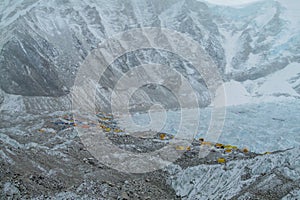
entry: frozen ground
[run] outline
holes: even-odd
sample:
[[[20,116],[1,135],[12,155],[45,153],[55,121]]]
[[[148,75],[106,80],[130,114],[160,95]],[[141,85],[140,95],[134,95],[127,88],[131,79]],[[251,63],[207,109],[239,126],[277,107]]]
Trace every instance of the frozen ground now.
[[[299,159],[299,148],[297,148],[292,150],[272,155],[266,155],[249,159],[236,160],[228,162],[226,166],[223,167],[218,165],[206,165],[202,164],[184,169],[179,168],[174,176],[171,175],[172,185],[176,192],[176,194],[182,197],[182,199],[290,199],[292,200],[299,199],[300,164]]]
[[[300,162],[299,164],[300,130],[299,115],[300,104],[299,100],[286,100],[282,101],[268,102],[256,104],[248,104],[226,107],[226,118],[222,134],[217,142],[234,145],[240,148],[245,147],[249,148],[253,152],[260,153],[284,150],[291,148],[291,150],[270,155],[259,156],[252,159],[240,159],[229,161],[224,167],[219,165],[208,165],[200,163],[194,167],[192,161],[189,162],[189,167],[183,168],[173,165],[166,169],[171,174],[170,178],[171,184],[177,195],[184,199],[297,199],[300,197],[299,192]],[[161,130],[154,126],[150,127],[154,130],[175,134],[178,129],[180,118],[180,111],[170,111],[166,113],[158,112],[153,112],[149,115],[145,113],[132,115],[134,120],[138,125],[150,125],[150,115],[154,122],[159,122],[166,117],[165,125]],[[211,109],[207,108],[200,111],[200,117],[198,135],[195,137],[204,137],[208,128]],[[120,118],[120,124],[126,126],[127,118]],[[187,116],[189,120],[193,121],[196,116]],[[211,158],[207,157],[205,162],[209,162]],[[132,126],[127,128],[131,130]]]
[[[163,169],[143,174],[129,174],[109,168],[99,161],[95,159],[82,143],[75,128],[71,125],[56,123],[66,115],[71,116],[66,112],[59,112],[39,114],[31,114],[0,111],[0,199],[121,199],[154,199],[159,197],[163,199],[299,199],[300,178],[299,147],[296,142],[296,135],[292,138],[285,134],[284,140],[291,146],[282,146],[284,150],[293,145],[298,147],[285,151],[281,151],[265,155],[250,152],[244,153],[239,149],[227,153],[222,149],[213,148],[206,158],[198,158],[200,145],[198,140],[194,141],[188,150],[177,161]],[[279,115],[275,115],[276,111],[270,112],[272,105],[268,104],[254,107],[250,106],[237,107],[229,109],[228,115],[238,119],[237,115],[241,114],[240,122],[233,123],[249,129],[247,138],[251,141],[256,138],[250,134],[251,121],[257,116],[259,120],[266,120],[270,123],[266,133],[276,130],[274,124],[281,123],[285,130],[292,130],[296,134],[297,116],[294,116],[294,121],[285,126],[282,120],[288,120],[292,118],[280,118],[280,111],[285,110],[284,116],[293,116],[290,109],[294,108],[296,114],[295,104],[278,104],[273,108],[278,108]],[[146,152],[155,150],[164,146],[168,140],[159,140],[156,136],[144,139],[138,137],[142,132],[134,137],[128,135],[108,133],[108,138],[121,148],[134,152]],[[257,146],[262,145],[267,150],[272,151],[266,144],[273,144],[268,139],[257,138]],[[254,114],[258,108],[275,116],[266,119],[266,115],[259,112]],[[225,132],[220,139],[234,144],[235,138],[224,138]],[[217,159],[221,157],[226,158],[226,164],[218,164]],[[247,121],[247,117],[253,117],[249,124],[242,124]],[[209,115],[208,110],[204,110],[202,118]],[[95,125],[88,130],[101,129]],[[277,147],[273,145],[274,149],[281,149],[281,144]],[[227,124],[225,130],[232,125]],[[83,127],[85,123],[78,124]],[[259,121],[259,125],[264,123]]]
[[[286,100],[282,101],[256,104],[249,104],[227,107],[224,126],[222,134],[217,142],[228,144],[236,145],[240,147],[247,147],[253,151],[258,153],[262,153],[268,151],[273,151],[286,149],[300,146],[300,125],[299,121],[300,117],[300,100]],[[166,120],[162,129],[158,126],[150,126],[152,130],[175,134],[178,129],[181,115],[179,111],[168,111],[167,113],[161,112],[155,112],[151,113],[151,117],[153,120],[152,124],[162,124],[161,121]],[[130,127],[128,125],[128,117],[121,117],[118,119],[121,127],[125,127],[126,130],[131,131],[141,130],[145,126],[145,130],[147,129],[150,122],[150,115],[145,113],[143,114],[133,114],[133,121],[140,126]],[[200,116],[198,133],[197,137],[204,137],[209,126],[211,109],[200,109]],[[187,116],[187,120],[194,121],[195,116]],[[190,125],[187,123],[187,132]]]

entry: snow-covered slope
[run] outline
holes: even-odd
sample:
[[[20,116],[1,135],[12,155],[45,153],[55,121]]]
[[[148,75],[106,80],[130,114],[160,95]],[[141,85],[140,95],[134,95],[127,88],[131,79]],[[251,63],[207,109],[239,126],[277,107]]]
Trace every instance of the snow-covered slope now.
[[[236,81],[232,80],[228,82],[224,83],[226,106],[232,106],[244,104],[249,104],[253,103],[258,104],[264,102],[275,102],[288,100],[295,99],[300,99],[299,90],[300,84],[299,80],[300,74],[300,63],[291,63],[284,68],[264,77],[253,80],[249,80],[241,82]],[[222,95],[218,96],[218,90],[215,101],[219,101],[218,97],[219,98],[224,98]]]
[[[299,63],[300,30],[299,25],[298,2],[293,0],[283,1],[259,1],[241,6],[233,7],[209,4],[194,0],[142,1],[131,0],[125,1],[59,1],[55,0],[47,1],[24,0],[20,1],[1,1],[0,30],[0,47],[1,51],[0,64],[1,88],[7,93],[28,96],[62,96],[68,94],[72,86],[78,68],[88,53],[109,36],[132,28],[145,27],[166,27],[187,34],[202,45],[217,65],[224,79],[229,87],[234,83],[235,87],[240,83],[245,86],[250,95],[264,95],[267,85],[253,93],[257,88],[256,83],[262,84],[268,80],[269,75],[287,67],[291,63]],[[190,72],[191,67],[177,56],[163,52],[147,50],[136,53],[130,53],[125,55],[109,69],[105,77],[100,81],[99,90],[99,104],[106,105],[115,82],[111,80],[110,76],[120,77],[132,67],[139,65],[141,60],[145,63],[157,63],[162,64],[166,58],[175,62],[169,64],[174,67],[188,79],[197,93],[202,106],[210,105],[211,99],[202,78],[198,75]],[[148,105],[155,103],[158,95],[168,94],[163,88],[157,88],[157,92],[150,98],[141,99]],[[295,97],[299,92],[298,77],[295,76],[288,93]],[[286,90],[286,85],[278,83],[280,87],[273,91],[268,90],[268,95],[277,96],[278,90]],[[167,102],[172,108],[175,104],[174,100]],[[142,89],[142,93],[148,92]]]
[[[257,96],[261,98],[261,99],[265,99],[269,100],[273,97],[272,101],[277,99],[274,97],[280,96],[291,97],[295,97],[299,99],[299,94],[297,91],[299,87],[300,65],[299,63],[292,63],[285,67],[285,68],[267,76],[256,80],[251,82],[249,82],[251,81],[245,82],[245,84],[248,88],[249,92],[251,92],[253,96]],[[252,86],[250,85],[253,84]]]
[[[1,120],[0,124],[2,144],[0,150],[0,171],[4,173],[3,193],[37,192],[38,196],[47,191],[57,192],[74,190],[82,195],[92,195],[105,198],[105,193],[131,185],[133,189],[139,189],[139,181],[127,181],[127,175],[118,180],[115,172],[97,164],[82,144],[73,128],[56,126],[53,117],[69,114],[60,110],[72,110],[69,94],[80,66],[90,52],[109,37],[127,30],[142,27],[163,27],[183,33],[192,38],[201,45],[217,66],[225,84],[227,111],[226,119],[222,133],[217,142],[236,145],[240,148],[247,147],[250,151],[260,153],[295,148],[285,152],[245,159],[235,158],[224,166],[219,164],[205,164],[184,168],[174,164],[166,171],[171,175],[169,181],[178,196],[184,199],[220,199],[225,198],[242,199],[261,198],[273,199],[279,198],[294,199],[299,198],[299,153],[300,65],[300,6],[298,0],[262,0],[252,3],[235,6],[219,5],[196,0],[49,0],[0,0],[0,104]],[[97,105],[103,110],[110,106],[111,94],[118,80],[133,68],[141,64],[167,64],[174,68],[190,82],[202,106],[210,106],[201,110],[198,133],[198,137],[205,137],[211,116],[211,107],[216,99],[210,96],[204,80],[191,64],[173,53],[154,49],[145,49],[123,55],[110,66],[96,85]],[[138,111],[143,111],[158,103],[168,109],[179,107],[176,98],[164,87],[147,85],[135,93],[130,106]],[[151,127],[155,130],[175,134],[180,125],[181,115],[179,110],[162,113],[154,113],[155,121],[164,127]],[[133,118],[142,125],[150,122],[148,114],[136,113]],[[154,174],[156,191],[164,187],[159,176]],[[129,129],[127,119],[117,119],[121,128]],[[145,196],[149,189],[146,178],[142,183],[146,192],[142,191]],[[195,114],[190,113],[187,120],[195,121]],[[113,183],[102,183],[106,175]],[[93,184],[93,180],[101,181],[101,185]],[[190,134],[191,130],[184,126],[186,132]],[[30,187],[24,190],[23,183]],[[165,115],[167,121],[161,124]],[[140,81],[146,76],[139,76]]]
[[[1,5],[2,13],[0,23],[1,34],[0,78],[1,88],[4,92],[1,98],[2,110],[12,109],[12,102],[18,102],[17,110],[24,110],[39,112],[39,110],[63,110],[71,108],[68,94],[72,86],[78,68],[90,51],[106,38],[112,35],[132,28],[152,26],[169,28],[187,34],[202,45],[217,65],[225,81],[226,100],[228,106],[243,104],[280,101],[285,100],[299,101],[300,85],[299,22],[298,2],[293,0],[281,1],[260,1],[238,7],[233,7],[214,5],[192,0],[144,1],[94,1],[90,0],[80,1],[42,1],[25,0],[21,1],[3,1]],[[194,73],[193,66],[172,53],[149,49],[126,54],[111,65],[97,85],[98,103],[102,109],[110,105],[111,93],[119,78],[135,66],[148,63],[169,64],[188,79],[198,95],[202,106],[213,105],[212,99],[200,74]],[[158,102],[167,108],[178,107],[178,101],[163,87],[144,87],[134,96],[131,107],[140,110],[147,109]]]
[[[275,1],[262,1],[242,8],[230,8],[224,9],[221,7],[215,11],[216,15],[221,15],[217,22],[221,27],[221,33],[224,37],[225,45],[225,54],[228,59],[226,71],[234,73],[240,70],[244,72],[246,71],[250,72],[252,76],[259,76],[258,72],[268,65],[273,65],[273,68],[279,69],[286,65],[283,63],[289,62],[293,59],[291,53],[295,49],[290,44],[297,45],[295,38],[297,38],[299,34],[299,26],[295,25],[299,23],[298,13],[299,13],[297,9],[291,9],[288,5],[296,4],[296,1],[287,1],[283,3]],[[278,59],[276,63],[274,63],[274,58]],[[244,60],[247,62],[240,62]]]
[[[216,165],[211,166],[205,165],[201,165],[184,169],[177,168],[177,172],[171,179],[172,185],[178,195],[182,197],[182,199],[260,199],[276,199],[280,198],[293,199],[297,199],[299,196],[299,190],[297,185],[292,182],[299,182],[300,173],[299,152],[298,154],[299,148],[289,151],[274,155],[267,155],[248,160],[241,160],[228,162],[226,166]]]

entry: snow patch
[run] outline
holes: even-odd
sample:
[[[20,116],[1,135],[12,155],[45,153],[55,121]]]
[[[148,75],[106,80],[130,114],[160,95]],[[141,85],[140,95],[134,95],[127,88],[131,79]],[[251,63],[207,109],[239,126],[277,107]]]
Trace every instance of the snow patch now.
[[[236,54],[237,49],[239,49],[239,38],[241,34],[240,32],[236,33],[229,32],[224,29],[221,29],[219,30],[224,37],[224,41],[223,46],[225,53],[226,59],[226,63],[225,72],[228,73],[232,72],[234,70],[231,65],[231,62],[233,58]]]
[[[250,53],[249,57],[247,61],[247,69],[250,69],[256,67],[260,62],[261,64],[261,59],[259,54],[256,54]]]
[[[52,128],[43,128],[39,130],[47,133],[56,133],[56,131]]]
[[[223,106],[224,98],[225,100],[225,106],[232,106],[237,105],[250,103],[251,101],[251,97],[244,86],[239,82],[235,81],[231,80],[233,81],[227,82],[223,84],[224,88],[222,87],[218,88],[216,94],[216,96],[214,100],[213,105],[218,107]]]
[[[4,99],[2,104],[0,104],[0,111],[8,111],[17,112],[21,112],[26,110],[25,105],[23,101],[23,97],[18,95],[6,95],[5,94]]]
[[[292,63],[285,67],[285,68],[270,75],[265,78],[261,78],[264,79],[264,83],[256,90],[257,95],[262,95],[267,96],[279,94],[284,94],[290,96],[299,97],[299,94],[294,90],[292,86],[294,86],[289,83],[289,80],[293,78],[295,75],[300,74],[300,63]],[[257,81],[262,81],[260,80],[259,80]]]
[[[205,2],[217,5],[220,5],[234,7],[239,7],[247,5],[253,3],[260,1],[262,0],[204,0]]]
[[[276,13],[276,8],[274,7],[270,8],[263,8],[263,13],[255,18],[255,22],[258,27],[263,27],[273,18]]]

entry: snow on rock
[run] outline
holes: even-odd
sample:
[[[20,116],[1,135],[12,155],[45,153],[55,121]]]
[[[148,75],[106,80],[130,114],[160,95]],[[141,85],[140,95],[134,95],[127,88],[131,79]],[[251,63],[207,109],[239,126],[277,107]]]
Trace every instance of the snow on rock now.
[[[6,197],[9,197],[9,199],[16,199],[20,198],[20,193],[19,189],[12,184],[13,183],[7,182],[4,185],[4,190],[3,188],[4,193],[8,196]]]
[[[265,77],[254,80],[248,80],[244,82],[239,82],[232,80],[223,84],[223,87],[221,87],[217,90],[215,99],[212,105],[219,106],[224,106],[224,98],[225,100],[225,106],[233,106],[245,104],[252,103],[258,104],[264,102],[277,102],[296,99],[300,97],[300,96],[294,88],[298,86],[300,83],[298,80],[300,73],[300,63],[291,63],[286,67]]]
[[[289,97],[299,97],[299,94],[294,90],[296,89],[292,88],[297,86],[297,81],[293,83],[290,81],[298,77],[300,73],[300,64],[298,63],[292,63],[285,67],[285,68],[274,73],[266,77],[258,79],[254,81],[247,81],[243,83],[247,88],[250,92],[253,97],[258,97],[258,98],[254,100],[258,103],[264,101],[274,101],[279,98],[277,97],[279,96],[283,96],[284,98]]]
[[[3,101],[1,105],[0,103],[0,111],[5,111],[20,112],[25,111],[25,106],[23,101],[23,97],[19,95],[3,95]]]
[[[290,85],[288,81],[296,75],[300,73],[300,64],[298,63],[292,63],[285,68],[273,74],[266,78],[266,80],[262,86],[261,86],[257,92],[260,94],[268,95],[272,94],[277,93],[287,94],[291,96],[299,96],[299,94],[293,89],[291,83]]]
[[[229,73],[233,71],[235,69],[233,69],[231,64],[232,60],[236,54],[239,47],[239,38],[241,34],[240,32],[235,33],[231,31],[227,31],[224,29],[219,29],[224,38],[223,48],[224,48],[226,58],[226,62],[225,73]]]
[[[282,19],[283,18],[288,21],[289,25],[285,31],[286,34],[281,38],[280,43],[281,44],[282,44],[288,40],[293,36],[295,35],[299,35],[298,32],[300,29],[300,14],[299,9],[300,5],[300,1],[294,0],[277,0],[284,8],[282,15]]]
[[[2,103],[3,103],[4,99],[5,95],[4,97],[5,93],[0,89],[0,108]]]
[[[231,161],[225,165],[200,165],[182,170],[171,178],[172,186],[176,192],[176,194],[182,197],[182,199],[229,199],[233,198],[240,199],[252,199],[253,193],[256,195],[261,195],[262,198],[271,197],[283,197],[294,189],[293,180],[299,181],[300,173],[299,149],[294,149],[282,153],[260,156],[253,159]],[[274,188],[278,188],[278,190],[274,190]],[[271,178],[274,181],[270,181]]]

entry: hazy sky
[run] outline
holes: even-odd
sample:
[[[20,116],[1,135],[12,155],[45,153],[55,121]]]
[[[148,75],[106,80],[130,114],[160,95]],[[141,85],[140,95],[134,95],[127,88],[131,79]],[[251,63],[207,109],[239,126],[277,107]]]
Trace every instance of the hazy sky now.
[[[232,6],[236,6],[249,3],[258,1],[262,1],[260,0],[204,0],[204,1],[215,4],[224,5]]]

